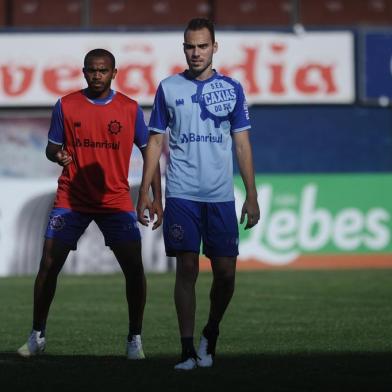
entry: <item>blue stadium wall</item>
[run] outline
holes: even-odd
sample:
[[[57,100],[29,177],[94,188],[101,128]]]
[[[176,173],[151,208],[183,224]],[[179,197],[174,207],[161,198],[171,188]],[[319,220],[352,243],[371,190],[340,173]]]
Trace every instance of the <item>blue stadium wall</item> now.
[[[392,172],[392,113],[391,108],[353,106],[292,106],[255,106],[250,108],[250,112],[252,124],[251,140],[254,151],[254,161],[256,173],[329,173]],[[234,169],[238,174],[238,165]]]

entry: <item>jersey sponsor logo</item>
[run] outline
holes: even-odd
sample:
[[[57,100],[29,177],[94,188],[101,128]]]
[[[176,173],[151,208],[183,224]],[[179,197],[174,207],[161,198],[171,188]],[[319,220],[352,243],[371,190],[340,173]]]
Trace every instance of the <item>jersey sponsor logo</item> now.
[[[120,142],[108,142],[107,140],[101,141],[94,141],[90,139],[86,138],[82,140],[78,138],[77,138],[73,145],[76,148],[83,148],[81,147],[90,148],[94,148],[101,149],[99,148],[108,149],[119,150],[120,146]]]
[[[181,144],[190,143],[195,143],[193,142],[200,143],[202,142],[207,143],[222,143],[223,139],[222,134],[218,136],[214,136],[210,133],[207,135],[198,135],[194,133],[191,133],[187,134],[181,134],[180,137],[180,142]]]
[[[49,223],[50,229],[54,230],[55,231],[59,231],[63,229],[65,225],[66,225],[65,220],[61,215],[55,215],[51,217],[50,218]]]
[[[115,120],[111,121],[110,122],[108,125],[108,130],[110,134],[116,135],[121,131],[122,127],[121,123],[119,121]]]
[[[231,101],[236,100],[236,96],[234,88],[230,88],[232,89],[228,89],[219,91],[213,91],[203,94],[203,99],[206,104],[206,105],[219,104],[219,103],[226,104],[228,108],[231,108],[231,104],[230,106]],[[218,84],[222,85],[221,83]]]
[[[199,84],[197,93],[198,99],[192,98],[193,102],[198,102],[201,110],[200,118],[205,121],[208,118],[214,121],[215,128],[218,128],[223,121],[228,121],[231,113],[234,109],[237,102],[237,96],[235,86],[226,79],[216,79],[211,82]]]
[[[184,105],[184,99],[176,99],[175,102],[176,106]]]

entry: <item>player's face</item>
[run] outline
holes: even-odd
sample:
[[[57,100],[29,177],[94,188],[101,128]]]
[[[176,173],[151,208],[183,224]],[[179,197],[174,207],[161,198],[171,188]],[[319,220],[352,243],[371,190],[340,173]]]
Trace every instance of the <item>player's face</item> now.
[[[113,68],[110,59],[105,56],[103,57],[92,57],[88,59],[86,64],[83,70],[84,75],[88,85],[88,91],[91,96],[95,98],[104,98],[108,96],[110,91],[111,82],[115,77],[117,70]]]
[[[212,74],[212,61],[213,55],[217,50],[217,42],[213,43],[209,30],[206,28],[194,31],[188,30],[185,36],[184,51],[190,74],[197,79],[202,80],[209,78]]]

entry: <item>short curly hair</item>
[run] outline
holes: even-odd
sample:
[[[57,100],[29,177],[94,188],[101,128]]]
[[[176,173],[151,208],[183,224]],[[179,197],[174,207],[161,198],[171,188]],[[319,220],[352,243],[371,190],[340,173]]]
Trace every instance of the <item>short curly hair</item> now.
[[[86,65],[90,58],[97,57],[107,57],[109,58],[113,69],[115,68],[115,58],[113,54],[107,50],[105,49],[98,48],[90,51],[85,55],[84,62],[84,67],[86,67]]]

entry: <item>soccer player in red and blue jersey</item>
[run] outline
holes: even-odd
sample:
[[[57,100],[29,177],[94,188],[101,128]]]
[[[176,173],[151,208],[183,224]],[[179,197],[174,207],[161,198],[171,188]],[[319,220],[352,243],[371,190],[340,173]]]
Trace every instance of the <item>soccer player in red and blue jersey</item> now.
[[[115,59],[112,53],[104,49],[94,49],[85,55],[83,72],[87,83],[87,88],[67,95],[58,100],[53,111],[46,152],[47,158],[63,167],[62,172],[58,180],[58,189],[46,231],[42,257],[38,274],[35,281],[34,294],[33,328],[26,344],[17,351],[21,355],[27,357],[42,353],[46,347],[45,330],[49,309],[55,293],[57,277],[65,262],[70,250],[76,250],[78,240],[90,223],[94,220],[105,237],[105,244],[111,248],[125,276],[129,318],[129,331],[126,348],[126,354],[129,359],[143,359],[144,355],[141,339],[142,321],[146,297],[146,284],[141,254],[141,239],[134,206],[130,194],[128,175],[131,154],[134,143],[140,149],[143,156],[148,139],[148,131],[145,124],[142,111],[137,102],[118,92],[111,90],[111,82],[116,77]],[[159,168],[155,173],[152,188],[154,196],[154,211],[157,217],[153,230],[161,224],[162,214],[160,180]]]

